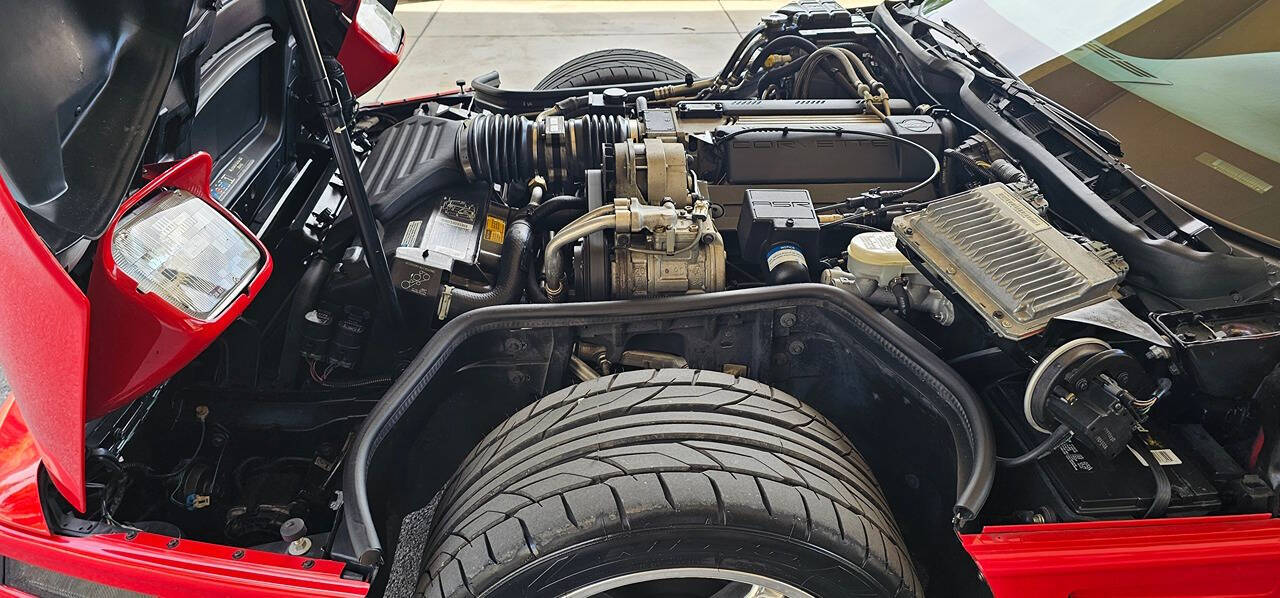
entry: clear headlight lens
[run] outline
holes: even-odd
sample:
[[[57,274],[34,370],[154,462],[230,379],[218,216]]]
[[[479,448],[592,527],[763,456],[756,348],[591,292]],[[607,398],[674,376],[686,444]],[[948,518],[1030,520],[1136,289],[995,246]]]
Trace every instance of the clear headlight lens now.
[[[200,198],[182,190],[168,190],[145,201],[120,219],[111,242],[112,257],[121,271],[137,282],[139,291],[156,294],[187,315],[204,320],[213,319],[225,309],[256,275],[263,261],[262,253],[252,240],[222,214]]]
[[[403,26],[378,0],[362,0],[361,4],[356,13],[356,22],[360,29],[364,31],[389,53],[394,53],[398,52],[403,34]]]

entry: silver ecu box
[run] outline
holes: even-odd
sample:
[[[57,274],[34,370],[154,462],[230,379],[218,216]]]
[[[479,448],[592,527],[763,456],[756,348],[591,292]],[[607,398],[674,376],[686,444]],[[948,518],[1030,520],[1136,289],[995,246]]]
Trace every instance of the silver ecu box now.
[[[1016,190],[1002,183],[993,183],[935,201],[923,210],[896,218],[892,225],[897,238],[919,257],[926,268],[972,305],[997,333],[1009,339],[1024,339],[1042,330],[1052,318],[1108,298],[1122,277],[1123,262],[1114,258],[1110,264],[1078,242],[1062,234],[1040,216],[1029,201],[1043,201],[1034,191],[1024,188]]]

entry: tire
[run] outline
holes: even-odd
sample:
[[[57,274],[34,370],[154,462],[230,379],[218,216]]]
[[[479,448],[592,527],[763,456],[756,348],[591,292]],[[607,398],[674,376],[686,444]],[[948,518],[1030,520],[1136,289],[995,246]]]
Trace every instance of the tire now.
[[[561,89],[575,87],[649,82],[654,81],[682,80],[693,72],[677,61],[655,53],[636,49],[621,48],[595,51],[570,60],[554,70],[535,86],[535,90]]]
[[[488,435],[464,461],[442,494],[416,592],[428,598],[482,597],[557,597],[610,580],[678,573],[768,585],[741,578],[743,574],[761,576],[793,595],[821,598],[840,596],[919,596],[922,592],[898,530],[866,462],[831,422],[791,396],[754,381],[716,372],[672,369],[635,371],[604,377],[558,391],[521,410]]]

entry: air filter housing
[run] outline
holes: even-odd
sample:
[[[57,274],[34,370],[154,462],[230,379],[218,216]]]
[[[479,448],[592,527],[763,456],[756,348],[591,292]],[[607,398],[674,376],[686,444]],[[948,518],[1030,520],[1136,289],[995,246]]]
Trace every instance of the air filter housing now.
[[[1042,330],[1052,318],[1108,298],[1126,270],[1123,260],[1097,242],[1089,248],[1059,232],[1039,215],[1033,205],[1044,201],[1033,188],[994,183],[935,201],[923,210],[896,218],[892,226],[900,242],[921,261],[925,269],[968,302],[999,335],[1012,339],[1027,338]],[[1110,261],[1098,257],[1102,252]]]

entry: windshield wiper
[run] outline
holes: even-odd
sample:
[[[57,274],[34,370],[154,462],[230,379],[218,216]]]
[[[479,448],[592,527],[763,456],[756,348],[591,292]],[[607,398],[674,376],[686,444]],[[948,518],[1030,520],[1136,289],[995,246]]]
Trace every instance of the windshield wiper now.
[[[951,39],[959,44],[969,55],[977,60],[979,64],[992,71],[997,75],[1022,82],[1019,76],[1013,72],[997,59],[985,50],[984,46],[971,38],[956,26],[946,21],[942,21],[943,32],[949,35]]]
[[[1098,151],[1118,157],[1123,157],[1120,141],[1106,130],[1101,128],[1063,106],[1051,98],[1036,90],[1000,61],[988,52],[982,44],[969,36],[956,26],[946,21],[940,25],[922,16],[907,14],[911,19],[932,30],[942,34],[957,44],[979,67],[991,72],[987,73],[974,69],[975,73],[988,78],[988,80],[1007,93],[1022,93],[1038,100],[1057,116],[1070,123],[1078,133],[1099,146]]]

